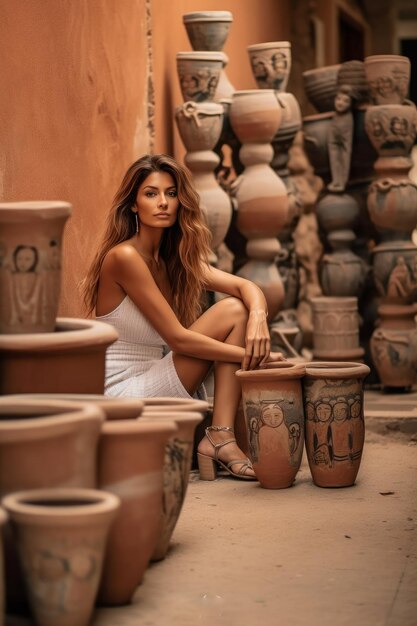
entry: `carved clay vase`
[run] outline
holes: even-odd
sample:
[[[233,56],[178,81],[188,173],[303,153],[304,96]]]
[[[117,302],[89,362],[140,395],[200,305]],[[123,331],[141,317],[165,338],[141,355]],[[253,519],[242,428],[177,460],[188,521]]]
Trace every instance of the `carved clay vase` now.
[[[96,486],[96,455],[101,423],[104,418],[102,411],[95,406],[58,400],[37,399],[33,396],[27,395],[21,398],[9,397],[0,397],[0,497],[19,490],[53,487],[77,487],[92,488]],[[21,610],[25,602],[18,563],[14,548],[7,533],[5,539],[6,570],[7,578],[10,583],[7,587],[8,610]]]
[[[404,304],[413,302],[417,300],[417,247],[410,241],[388,241],[382,243],[374,248],[372,252],[373,256],[373,276],[376,288],[380,296],[384,297],[384,302],[389,303]]]
[[[365,116],[365,128],[369,138],[380,158],[375,164],[376,171],[380,173],[382,167],[389,172],[393,167],[396,171],[398,167],[397,161],[387,161],[386,159],[394,157],[404,157],[408,166],[407,172],[411,165],[409,162],[409,153],[416,138],[417,110],[415,105],[410,100],[403,104],[390,104],[370,106],[367,110]],[[403,162],[398,161],[401,167]]]
[[[71,318],[57,318],[55,332],[20,335],[0,335],[0,394],[39,393],[57,392],[68,393],[104,393],[105,362],[106,348],[118,338],[117,331],[110,325],[100,321]]]
[[[301,463],[304,437],[304,418],[302,401],[301,380],[305,373],[305,365],[282,362],[269,367],[246,371],[238,370],[236,374],[242,386],[242,397],[249,444],[249,454],[257,477],[262,487],[272,489],[288,488],[292,485]]]
[[[379,319],[377,323],[377,327],[372,335],[370,343],[372,358],[382,384],[385,389],[408,390],[417,382],[417,328],[415,318],[417,311],[417,304],[407,305],[384,304],[379,306],[378,311]]]
[[[364,354],[363,348],[359,346],[359,327],[356,297],[319,297],[311,299],[313,310],[313,353],[315,358],[333,361],[354,361],[362,358]]]
[[[339,230],[331,233],[328,237],[329,242],[333,249],[332,254],[325,254],[321,260],[321,267],[320,280],[324,295],[329,296],[338,296],[342,297],[357,296],[361,294],[364,287],[368,269],[365,263],[362,259],[352,252],[349,246],[355,239],[354,233],[349,230]]]
[[[165,448],[164,470],[161,520],[159,537],[150,560],[157,561],[166,557],[170,541],[181,512],[188,485],[192,459],[194,436],[195,427],[202,421],[202,414],[195,412],[186,412],[182,413],[172,408],[171,411],[163,411],[151,413],[140,418],[141,423],[149,422],[158,424],[170,420],[176,424],[177,429],[170,437]]]
[[[2,534],[3,527],[7,520],[7,516],[4,509],[0,508],[0,626],[4,625],[5,602],[5,598],[4,585],[5,583],[4,574],[3,543]]]
[[[198,51],[194,52],[178,52],[176,56],[177,62],[177,68],[180,84],[180,86],[184,101],[205,102],[210,102],[214,100],[221,72],[224,62],[224,54],[221,52],[205,51]]]
[[[238,274],[255,282],[264,292],[268,305],[269,316],[271,320],[281,307],[284,297],[284,289],[274,260],[279,251],[280,246],[276,237],[288,219],[288,197],[285,185],[269,165],[273,155],[273,150],[270,143],[278,130],[282,115],[274,90],[264,90],[235,91],[230,111],[230,121],[233,129],[241,143],[240,158],[245,167],[243,174],[237,179],[235,192],[238,204],[237,223],[238,229],[248,240],[246,251],[250,260],[239,270]]]
[[[183,14],[183,20],[191,45],[195,51],[222,51],[224,45],[230,30],[233,19],[232,13],[228,11],[201,11]],[[225,72],[225,68],[228,62],[228,56],[223,52],[223,64],[214,98],[215,102],[225,98],[230,98],[235,90],[233,86],[230,82]]]
[[[358,473],[362,455],[365,430],[363,406],[363,381],[370,371],[368,366],[358,363],[313,362],[306,365],[306,374],[302,382],[303,386],[305,421],[305,435],[307,456],[314,483],[320,487],[346,487],[354,484]]]
[[[2,502],[9,515],[14,532],[33,614],[39,626],[89,626],[92,615],[96,593],[99,583],[108,532],[119,506],[119,499],[114,495],[97,490],[73,489],[47,489],[19,492],[6,496]]]
[[[71,205],[65,202],[35,201],[33,202],[22,202],[0,203],[0,333],[16,334],[27,333],[49,332],[53,331],[58,310],[61,275],[61,251],[64,226],[72,211]]]
[[[153,423],[131,420],[111,420],[103,423],[99,447],[98,476],[98,487],[115,494],[121,499],[120,511],[110,532],[98,597],[98,603],[104,605],[122,605],[130,603],[136,587],[142,582],[143,576],[159,537],[163,488],[163,468],[165,448],[168,440],[176,429],[176,424],[172,421]]]
[[[338,84],[338,76],[341,65],[334,65],[311,69],[303,72],[302,75],[304,85],[304,89],[309,100],[315,107],[319,113],[323,113],[333,111],[334,105],[334,100],[337,92]]]
[[[222,130],[223,108],[221,104],[210,102],[203,103],[187,102],[176,109],[175,116],[180,135],[187,151],[183,162],[192,171],[195,187],[200,197],[200,206],[206,218],[212,237],[211,247],[215,251],[222,242],[230,225],[232,209],[230,198],[217,182],[214,172],[220,161],[219,157],[213,150],[219,139]]]
[[[251,45],[247,48],[252,69],[253,74],[259,89],[272,89],[281,92],[285,92],[288,82],[291,69],[291,44],[287,41],[277,41]]]
[[[365,58],[364,63],[365,71],[370,88],[372,100],[377,104],[402,104],[404,100],[407,96],[410,78],[411,67],[410,58],[398,55],[373,55]]]

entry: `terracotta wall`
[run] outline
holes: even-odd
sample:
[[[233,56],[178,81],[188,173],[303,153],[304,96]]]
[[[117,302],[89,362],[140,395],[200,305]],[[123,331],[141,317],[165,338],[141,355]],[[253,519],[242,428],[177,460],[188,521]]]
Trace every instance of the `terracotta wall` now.
[[[136,155],[148,151],[149,141],[147,122],[147,90],[146,0],[102,0],[96,1],[70,0],[20,0],[0,3],[0,175],[0,201],[59,199],[73,203],[73,216],[67,226],[64,244],[63,286],[61,300],[61,315],[82,316],[81,302],[77,286],[91,257],[104,217],[123,172]]]
[[[176,106],[182,104],[183,100],[180,92],[176,68],[175,52],[192,50],[182,20],[182,15],[187,12],[203,10],[224,10],[231,11],[234,19],[224,51],[230,57],[227,72],[229,79],[236,89],[246,89],[257,88],[250,69],[246,47],[251,44],[281,40],[290,40],[290,0],[205,0],[178,0],[169,3],[164,0],[152,0],[153,66],[154,72],[153,76],[155,89],[155,151],[175,154],[178,158],[182,158],[184,151],[175,127],[173,112]]]

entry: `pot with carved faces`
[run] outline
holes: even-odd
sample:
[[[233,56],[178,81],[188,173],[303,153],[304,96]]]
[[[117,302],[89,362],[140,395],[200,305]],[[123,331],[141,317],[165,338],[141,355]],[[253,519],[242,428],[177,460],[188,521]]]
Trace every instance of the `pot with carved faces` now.
[[[402,104],[383,104],[370,107],[366,110],[365,117],[365,128],[370,140],[380,157],[407,157],[415,141],[417,133],[417,110],[415,105],[410,100]]]
[[[247,47],[253,74],[259,89],[272,89],[285,93],[291,68],[291,42],[283,41],[276,42],[269,42],[251,45]]]
[[[196,51],[194,52],[178,52],[176,56],[177,62],[177,68],[180,84],[180,86],[184,101],[205,102],[209,102],[214,100],[215,95],[224,61],[224,53],[211,51]]]
[[[410,78],[411,64],[408,57],[397,55],[373,55],[365,58],[364,63],[365,71],[370,88],[372,100],[378,105],[393,104],[402,104],[407,96]]]

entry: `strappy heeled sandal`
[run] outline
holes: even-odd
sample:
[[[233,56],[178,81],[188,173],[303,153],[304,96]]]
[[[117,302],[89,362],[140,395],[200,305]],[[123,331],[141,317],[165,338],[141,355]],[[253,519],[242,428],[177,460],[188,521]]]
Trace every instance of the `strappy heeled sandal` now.
[[[214,442],[209,431],[226,431],[234,434],[234,430],[230,427],[210,426],[205,429],[205,434],[214,449],[214,457],[197,452],[197,456],[200,476],[200,479],[210,481],[216,479],[217,473],[217,466],[219,465],[233,477],[246,480],[257,480],[256,476],[248,475],[245,474],[247,468],[253,470],[252,464],[249,459],[238,459],[230,461],[227,464],[221,461],[218,457],[220,449],[230,443],[237,443],[234,437],[218,443]],[[241,466],[238,472],[233,471],[231,467],[238,464]]]

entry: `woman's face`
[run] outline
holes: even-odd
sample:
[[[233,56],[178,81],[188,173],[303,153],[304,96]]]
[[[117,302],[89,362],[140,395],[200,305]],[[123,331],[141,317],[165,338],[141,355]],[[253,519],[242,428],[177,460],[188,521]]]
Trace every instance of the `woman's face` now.
[[[139,221],[141,225],[157,228],[165,228],[170,227],[176,222],[179,204],[176,185],[172,176],[166,172],[153,172],[147,177],[139,187],[136,199],[136,203],[132,210],[138,210]]]

